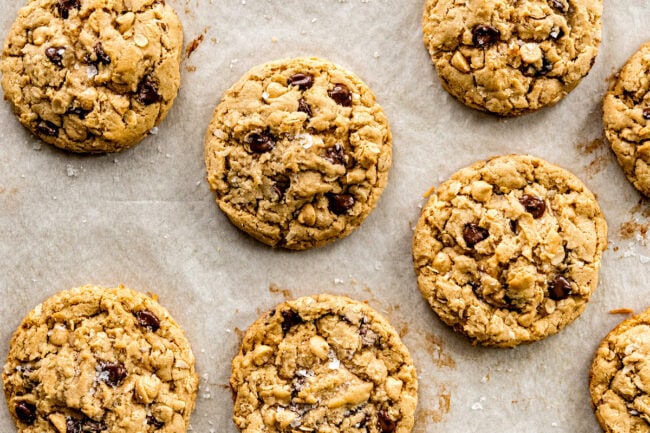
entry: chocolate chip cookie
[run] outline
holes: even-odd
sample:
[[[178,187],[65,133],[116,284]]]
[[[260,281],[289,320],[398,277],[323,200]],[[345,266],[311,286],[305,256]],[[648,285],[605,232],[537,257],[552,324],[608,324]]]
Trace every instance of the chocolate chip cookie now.
[[[209,184],[216,193],[217,201],[222,210],[235,225],[260,241],[271,246],[299,250],[319,246],[348,235],[365,219],[375,206],[385,186],[391,164],[391,134],[387,120],[373,93],[357,76],[325,60],[314,58],[298,58],[267,63],[253,68],[228,90],[215,110],[205,138],[205,157]]]
[[[607,245],[607,226],[595,197],[580,180],[566,170],[534,157],[525,155],[507,155],[476,163],[457,172],[431,195],[418,220],[413,243],[413,259],[421,293],[441,319],[456,330],[468,336],[473,343],[488,346],[507,347],[538,340],[558,332],[581,314],[597,285],[602,253]]]
[[[596,352],[590,373],[590,391],[596,416],[605,432],[610,433],[650,432],[650,309],[623,321],[604,338]]]
[[[180,83],[180,58],[182,50],[182,27],[171,6],[156,0],[125,1],[121,0],[33,0],[21,9],[5,41],[0,67],[5,98],[10,102],[20,122],[43,141],[69,151],[98,153],[118,151],[132,146],[144,138],[152,128],[163,120],[175,99]]]
[[[618,74],[617,79],[605,96],[603,102],[603,122],[606,136],[618,160],[630,182],[645,196],[650,197],[650,83],[647,78],[650,73],[650,43],[646,43],[630,58]]]
[[[423,21],[424,42],[430,53],[443,87],[461,102],[470,107],[505,116],[515,116],[556,103],[575,87],[589,71],[594,63],[601,37],[602,0],[480,0],[460,2],[452,0],[426,0]]]
[[[78,433],[85,432],[163,432],[186,433],[196,397],[198,381],[194,368],[194,358],[189,344],[182,331],[166,310],[150,297],[123,287],[113,288],[85,286],[56,294],[37,306],[26,317],[13,336],[2,375],[8,408],[17,425],[18,432]]]
[[[367,305],[342,296],[320,295],[300,298],[283,303],[261,317],[246,331],[239,354],[234,358],[230,383],[234,394],[234,422],[242,433],[300,431],[339,432],[408,433],[412,430],[417,399],[417,376],[411,357],[393,327],[378,313]]]

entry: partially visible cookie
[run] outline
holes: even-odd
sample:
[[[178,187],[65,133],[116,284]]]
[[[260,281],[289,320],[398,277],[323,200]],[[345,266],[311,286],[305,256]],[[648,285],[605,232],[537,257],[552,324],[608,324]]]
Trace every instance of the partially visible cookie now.
[[[590,372],[590,392],[596,416],[604,431],[608,433],[633,433],[650,432],[650,309],[641,314],[628,318],[612,330],[602,341],[596,352]]]
[[[618,160],[630,182],[645,196],[650,197],[650,82],[647,78],[650,74],[650,43],[646,43],[630,58],[620,71],[615,82],[604,97],[603,104],[603,122],[606,136]]]
[[[470,107],[505,116],[519,115],[556,103],[575,87],[589,71],[594,63],[601,37],[602,0],[477,0],[460,2],[453,0],[426,0],[423,21],[424,42],[430,53],[443,87],[461,102]]]
[[[123,287],[109,288],[85,286],[58,293],[37,306],[26,317],[13,336],[2,376],[8,408],[17,425],[18,431],[27,433],[136,432],[150,433],[155,432],[186,433],[196,397],[198,381],[194,368],[194,356],[182,330],[165,309],[152,298]]]
[[[509,347],[538,340],[558,332],[581,314],[597,285],[602,253],[607,245],[607,226],[595,197],[580,180],[566,170],[534,157],[525,155],[507,155],[476,163],[457,172],[434,192],[423,209],[416,227],[413,243],[413,259],[421,293],[441,319],[456,330],[468,336],[473,343],[488,346]]]
[[[260,241],[271,246],[299,250],[319,246],[349,235],[373,210],[386,184],[391,161],[391,134],[387,120],[373,93],[357,76],[330,62],[315,58],[297,58],[267,63],[253,68],[228,90],[215,110],[205,138],[205,156],[209,184],[216,192],[217,202],[222,210],[235,225]]]
[[[121,0],[31,0],[21,9],[6,38],[0,66],[5,97],[11,104],[20,122],[43,141],[69,151],[98,153],[118,151],[132,146],[144,138],[165,117],[175,98],[180,84],[180,58],[182,50],[182,26],[171,6],[157,0],[125,1]]]
[[[417,376],[411,357],[394,328],[378,313],[367,305],[342,296],[320,295],[300,298],[280,304],[257,320],[246,332],[239,353],[233,360],[230,383],[234,394],[234,422],[242,433],[301,431],[328,432],[408,433],[412,430],[417,402]]]

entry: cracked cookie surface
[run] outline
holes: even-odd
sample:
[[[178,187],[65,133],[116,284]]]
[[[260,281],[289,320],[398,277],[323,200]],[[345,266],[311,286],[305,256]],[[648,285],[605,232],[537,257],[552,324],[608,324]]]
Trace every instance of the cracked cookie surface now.
[[[13,336],[2,376],[8,409],[21,433],[139,432],[182,433],[187,431],[196,396],[198,381],[194,368],[194,356],[182,330],[165,309],[150,297],[123,287],[107,288],[85,286],[56,294],[35,307],[26,317]]]
[[[253,68],[228,90],[215,110],[205,138],[205,157],[209,184],[216,194],[220,208],[236,226],[262,242],[271,246],[299,250],[319,246],[348,235],[365,219],[375,206],[386,184],[392,156],[390,129],[385,115],[370,89],[355,75],[325,60],[314,58],[297,58],[267,63]]]
[[[645,196],[650,197],[650,83],[647,78],[650,73],[650,43],[646,43],[629,59],[619,73],[616,81],[604,97],[603,104],[603,122],[606,136],[618,160],[630,182]]]
[[[596,352],[590,372],[590,392],[596,416],[604,431],[608,433],[650,433],[650,309],[642,313],[624,320],[603,339]]]
[[[601,36],[602,0],[480,0],[461,2],[450,0],[426,0],[423,18],[424,42],[430,53],[443,87],[461,102],[470,107],[504,116],[515,116],[556,103],[575,87],[591,68],[597,54]]]
[[[180,58],[182,50],[182,26],[172,8],[157,0],[32,0],[20,9],[5,41],[0,67],[4,92],[20,122],[36,136],[48,143],[70,151],[88,153],[115,152],[132,146],[141,140],[164,119],[177,94],[180,83]]]
[[[508,155],[476,163],[457,172],[431,195],[418,220],[413,242],[413,260],[421,293],[441,319],[456,330],[468,336],[473,343],[488,346],[508,347],[538,340],[558,332],[581,314],[597,285],[602,253],[607,245],[607,226],[595,197],[580,180],[566,170],[534,157],[525,155]]]
[[[320,295],[300,298],[280,304],[257,320],[245,334],[239,354],[234,359],[230,383],[234,394],[234,421],[240,431],[247,433],[316,431],[326,433],[346,432],[391,433],[406,433],[412,430],[417,402],[417,376],[410,354],[391,325],[373,309],[367,305],[341,296]]]

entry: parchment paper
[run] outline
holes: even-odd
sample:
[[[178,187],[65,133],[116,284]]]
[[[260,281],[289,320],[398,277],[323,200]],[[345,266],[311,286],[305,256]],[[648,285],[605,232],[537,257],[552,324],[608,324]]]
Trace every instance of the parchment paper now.
[[[600,102],[611,76],[650,35],[650,11],[645,0],[606,0],[601,51],[589,76],[565,99],[553,107],[517,119],[503,120],[462,107],[441,88],[421,39],[422,0],[168,0],[184,22],[185,45],[204,35],[196,50],[182,62],[182,89],[169,115],[154,134],[127,152],[102,156],[77,156],[41,144],[16,121],[7,103],[0,104],[0,354],[3,363],[11,334],[30,309],[55,292],[89,283],[111,286],[121,283],[138,290],[155,292],[184,328],[196,354],[201,386],[191,423],[193,432],[234,432],[231,395],[227,387],[231,360],[238,348],[239,336],[261,313],[287,298],[322,292],[350,295],[382,311],[401,333],[414,358],[420,379],[420,400],[414,432],[599,432],[590,404],[588,372],[594,350],[603,336],[626,315],[609,314],[612,309],[629,308],[638,313],[650,305],[650,251],[645,234],[650,218],[650,205],[629,185],[603,138]],[[475,348],[439,321],[418,292],[411,259],[412,230],[424,201],[422,194],[460,168],[480,159],[505,153],[530,153],[561,165],[578,175],[597,195],[609,223],[610,245],[604,256],[599,287],[583,315],[561,333],[546,340],[512,350]],[[251,67],[273,59],[315,54],[340,64],[359,75],[374,91],[388,115],[394,136],[394,161],[387,188],[375,211],[353,235],[322,248],[301,252],[274,251],[234,228],[217,208],[204,177],[203,136],[213,110],[223,92]],[[23,1],[3,1],[0,30],[3,40]],[[0,432],[16,431],[4,403],[0,409]]]

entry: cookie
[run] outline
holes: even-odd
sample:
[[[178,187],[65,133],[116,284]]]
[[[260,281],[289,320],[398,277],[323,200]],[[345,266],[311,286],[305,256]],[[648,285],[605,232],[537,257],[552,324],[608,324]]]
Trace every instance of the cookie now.
[[[453,0],[426,0],[423,18],[424,42],[431,56],[443,87],[461,102],[470,107],[503,116],[514,116],[533,111],[557,102],[572,90],[590,70],[596,58],[601,37],[602,0],[479,0],[458,2]]]
[[[618,160],[630,182],[646,197],[650,197],[650,83],[647,78],[650,73],[650,43],[646,43],[630,58],[618,74],[617,78],[605,96],[603,102],[603,122],[606,136]]]
[[[233,360],[230,382],[234,397],[234,422],[242,433],[301,431],[328,432],[408,433],[412,430],[417,402],[417,376],[411,357],[395,330],[380,314],[367,305],[341,296],[319,295],[300,298],[280,304],[257,320],[246,332],[239,353]]]
[[[580,180],[564,169],[529,155],[507,155],[476,163],[457,172],[431,195],[418,220],[413,241],[413,258],[420,292],[443,321],[468,337],[473,343],[488,346],[509,347],[542,339],[558,332],[580,315],[597,285],[602,253],[607,245],[607,225],[595,197]]]
[[[5,40],[0,67],[5,98],[10,102],[20,122],[35,135],[49,144],[74,152],[98,153],[119,151],[134,145],[145,137],[149,131],[163,120],[176,97],[180,82],[180,60],[182,49],[182,26],[172,8],[159,0],[31,0],[21,9]]]
[[[319,246],[350,234],[372,211],[385,187],[391,162],[391,134],[386,117],[371,91],[357,76],[330,62],[315,58],[297,58],[267,63],[253,68],[228,90],[215,110],[205,138],[205,158],[209,184],[216,193],[216,199],[221,209],[236,226],[262,242],[271,246],[299,250]]]
[[[26,317],[13,336],[2,375],[9,412],[17,424],[18,432],[32,433],[129,432],[155,432],[186,433],[196,397],[198,381],[194,368],[194,356],[182,330],[165,309],[153,299],[124,287],[112,288],[86,286],[58,293],[35,307]]]
[[[650,432],[650,309],[640,314],[629,318],[618,325],[604,338],[596,352],[590,372],[590,392],[597,419],[606,433],[633,433]]]

